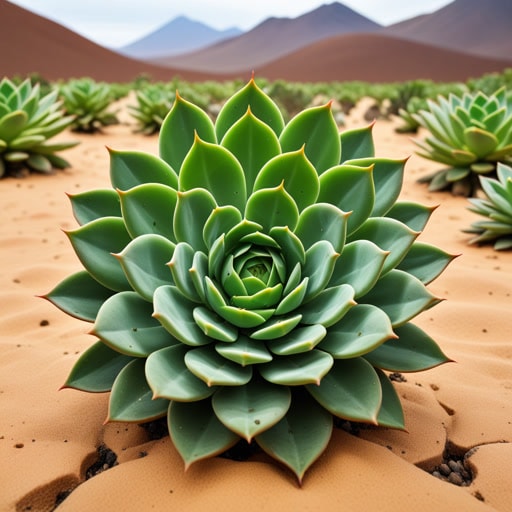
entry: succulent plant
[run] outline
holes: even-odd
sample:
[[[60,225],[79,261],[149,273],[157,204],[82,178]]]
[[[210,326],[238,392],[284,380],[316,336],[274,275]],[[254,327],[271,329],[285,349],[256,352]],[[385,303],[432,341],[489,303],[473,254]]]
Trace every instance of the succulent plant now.
[[[65,109],[67,113],[74,116],[74,121],[72,127],[72,131],[87,133],[93,133],[99,131],[102,127],[119,123],[116,113],[108,110],[111,104],[115,100],[110,84],[102,82],[97,82],[89,78],[83,78],[79,79],[71,80],[60,87],[60,94],[63,99]]]
[[[164,120],[172,105],[175,97],[175,93],[170,91],[164,84],[149,84],[140,90],[136,91],[136,95],[137,105],[128,107],[130,113],[138,122],[139,126],[137,131],[141,132],[147,135],[158,133]]]
[[[56,168],[64,168],[69,166],[68,162],[55,153],[74,146],[79,142],[61,142],[51,143],[47,141],[61,132],[72,123],[73,117],[65,116],[61,108],[61,103],[57,101],[57,90],[52,91],[42,97],[38,83],[33,86],[28,78],[17,86],[7,78],[3,78],[0,82],[0,177],[6,174],[15,175],[21,175],[25,172],[30,171],[49,173]]]
[[[170,437],[187,465],[221,453],[242,440],[253,443],[295,472],[299,480],[328,445],[335,417],[398,429],[404,428],[403,407],[386,372],[418,372],[449,361],[434,340],[409,320],[439,301],[425,286],[442,272],[453,257],[436,247],[416,240],[434,209],[410,202],[398,202],[406,160],[375,158],[371,126],[339,133],[329,104],[306,109],[285,124],[277,105],[251,80],[225,103],[214,124],[204,111],[178,96],[159,133],[159,157],[141,152],[110,150],[110,175],[113,189],[98,189],[70,196],[79,227],[66,233],[85,270],[69,276],[44,297],[68,314],[94,323],[91,333],[99,339],[79,357],[64,386],[91,392],[111,392],[107,421],[143,422],[168,415]]]
[[[502,88],[489,96],[481,92],[473,93],[466,92],[461,97],[451,94],[446,98],[440,95],[437,102],[428,100],[429,110],[421,110],[413,115],[420,125],[428,129],[431,134],[424,139],[414,141],[422,149],[417,153],[422,157],[443,163],[450,166],[420,180],[430,183],[429,189],[434,191],[449,189],[456,195],[472,196],[479,187],[478,175],[495,175],[497,162],[512,162],[512,104],[507,100],[506,89]]]
[[[469,241],[470,243],[477,244],[493,243],[496,250],[507,250],[512,248],[512,167],[499,163],[497,167],[497,179],[481,176],[480,178],[481,186],[486,198],[469,198],[471,205],[467,208],[471,211],[487,218],[486,220],[476,221],[469,228],[463,231],[477,235]]]

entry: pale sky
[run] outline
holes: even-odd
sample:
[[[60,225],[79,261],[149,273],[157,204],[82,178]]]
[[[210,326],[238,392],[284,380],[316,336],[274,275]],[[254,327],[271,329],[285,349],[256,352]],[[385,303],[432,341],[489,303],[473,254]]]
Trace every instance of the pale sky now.
[[[59,23],[103,46],[117,48],[139,39],[180,15],[184,15],[194,20],[202,22],[216,29],[224,29],[236,26],[243,30],[251,29],[268,17],[296,17],[314,9],[325,3],[331,3],[332,0],[249,0],[242,1],[230,0],[185,0],[181,2],[169,0],[85,0],[76,2],[71,0],[8,0],[11,2]],[[432,12],[450,3],[453,0],[342,0],[342,4],[383,25],[388,25],[421,14]]]

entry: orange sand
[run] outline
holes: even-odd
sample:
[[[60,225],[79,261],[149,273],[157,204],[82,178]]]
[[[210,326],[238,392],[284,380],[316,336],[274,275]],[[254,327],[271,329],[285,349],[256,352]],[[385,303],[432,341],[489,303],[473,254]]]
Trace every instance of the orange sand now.
[[[477,217],[466,209],[466,199],[431,193],[415,180],[440,166],[412,155],[408,163],[402,198],[438,206],[420,239],[459,256],[429,288],[447,300],[418,317],[415,322],[437,340],[447,355],[457,361],[426,372],[405,375],[407,382],[396,383],[405,410],[408,433],[383,430],[364,430],[359,438],[337,429],[325,453],[308,472],[300,489],[291,473],[264,456],[244,463],[219,458],[198,463],[184,473],[183,463],[168,438],[148,442],[145,430],[136,425],[104,424],[108,397],[59,389],[79,354],[94,341],[87,333],[91,325],[72,319],[39,297],[81,266],[61,230],[76,227],[65,193],[108,186],[108,156],[105,145],[118,149],[135,149],[157,153],[157,138],[132,133],[133,125],[126,124],[107,128],[104,134],[90,136],[65,133],[58,138],[83,141],[80,145],[62,154],[72,163],[72,168],[49,177],[33,175],[25,179],[0,180],[0,201],[3,216],[0,226],[0,483],[0,511],[52,511],[58,493],[77,487],[57,509],[62,512],[115,510],[124,512],[158,510],[191,511],[389,511],[512,511],[510,464],[512,460],[512,253],[496,253],[492,248],[467,246],[468,235],[460,232]],[[428,472],[441,462],[443,451],[448,443],[454,453],[467,456],[475,478],[469,487],[459,487],[432,477]],[[374,129],[378,155],[396,158],[410,156],[416,148],[407,135],[394,134],[397,121],[378,121]],[[118,455],[119,465],[85,481],[85,471],[95,460],[97,447],[103,442]],[[349,127],[364,125],[359,107],[347,121]]]

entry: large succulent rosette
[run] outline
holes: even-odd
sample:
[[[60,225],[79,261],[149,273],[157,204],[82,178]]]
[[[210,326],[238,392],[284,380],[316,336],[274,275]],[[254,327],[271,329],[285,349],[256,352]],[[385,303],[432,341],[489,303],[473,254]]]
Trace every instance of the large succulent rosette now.
[[[187,465],[221,453],[243,439],[256,443],[268,454],[287,465],[300,478],[328,445],[335,417],[401,429],[404,424],[401,404],[387,373],[425,370],[448,361],[436,343],[409,320],[438,302],[425,285],[440,274],[453,257],[435,247],[416,240],[434,208],[398,201],[406,161],[375,158],[371,126],[339,134],[329,104],[301,112],[286,125],[276,104],[252,80],[225,103],[214,125],[202,110],[178,96],[161,128],[159,157],[140,152],[110,150],[112,188],[71,195],[73,212],[81,227],[67,234],[85,270],[70,276],[46,296],[64,312],[94,323],[92,332],[99,340],[80,356],[64,386],[91,392],[110,392],[108,421],[144,422],[167,415],[171,439]]]

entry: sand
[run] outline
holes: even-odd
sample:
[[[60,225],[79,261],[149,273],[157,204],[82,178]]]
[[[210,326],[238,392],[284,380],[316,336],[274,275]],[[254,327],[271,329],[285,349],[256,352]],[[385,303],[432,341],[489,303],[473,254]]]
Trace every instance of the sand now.
[[[405,410],[407,432],[368,429],[356,436],[337,428],[325,453],[309,470],[300,489],[292,473],[262,455],[243,463],[217,458],[195,464],[185,474],[184,465],[168,438],[150,441],[146,430],[136,425],[115,423],[104,425],[108,396],[87,394],[68,389],[59,391],[78,355],[95,340],[87,334],[91,324],[72,319],[38,296],[47,292],[69,274],[82,268],[62,230],[76,227],[66,194],[108,185],[108,156],[105,146],[157,153],[157,138],[134,134],[132,124],[109,127],[100,135],[60,134],[58,139],[82,141],[80,145],[62,154],[72,163],[71,169],[48,176],[32,175],[24,179],[0,180],[0,201],[3,217],[0,226],[0,451],[0,511],[49,511],[72,490],[58,508],[59,512],[117,510],[126,512],[155,510],[194,511],[384,511],[511,511],[512,505],[510,466],[512,459],[512,253],[497,253],[490,247],[468,246],[468,235],[460,231],[476,219],[463,198],[430,192],[415,180],[440,166],[413,154],[415,147],[408,136],[393,132],[399,121],[380,121],[373,127],[379,156],[399,158],[409,156],[402,198],[438,206],[420,240],[433,243],[451,254],[461,254],[429,288],[446,301],[419,316],[414,323],[425,329],[455,362],[422,373],[404,374],[407,382],[395,382]],[[442,463],[446,448],[454,460],[465,458],[472,477],[469,485],[459,486],[432,476],[431,472]],[[97,447],[105,445],[116,454],[118,464],[86,480],[86,471],[97,459]],[[363,126],[361,106],[347,120],[347,126]]]

